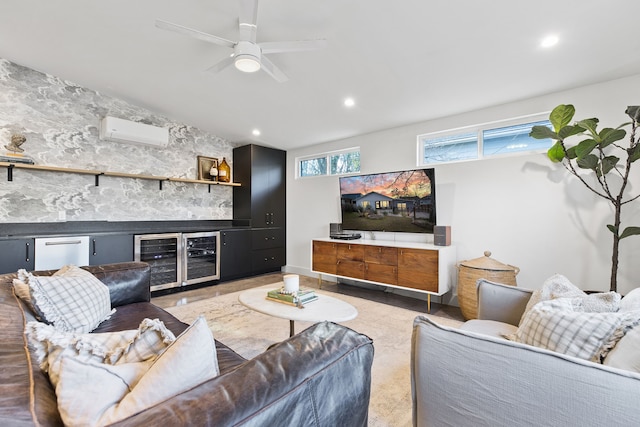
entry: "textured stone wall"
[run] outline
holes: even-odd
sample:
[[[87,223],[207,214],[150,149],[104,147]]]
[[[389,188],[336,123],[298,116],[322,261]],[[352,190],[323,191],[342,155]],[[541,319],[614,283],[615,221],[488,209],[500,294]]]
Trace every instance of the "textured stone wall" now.
[[[12,134],[21,133],[28,139],[21,148],[40,165],[196,179],[197,174],[197,155],[231,159],[235,144],[196,128],[175,122],[144,109],[0,58],[0,152],[4,152]],[[100,176],[100,185],[96,187],[93,175],[85,175],[17,169],[13,170],[13,181],[8,182],[5,168],[0,168],[0,222],[50,222],[59,220],[59,213],[64,211],[67,221],[94,221],[220,219],[232,219],[232,188],[213,185],[210,193],[207,185],[165,182],[161,191],[158,181]],[[170,137],[168,147],[162,148],[99,140],[100,119],[106,115],[168,128]]]

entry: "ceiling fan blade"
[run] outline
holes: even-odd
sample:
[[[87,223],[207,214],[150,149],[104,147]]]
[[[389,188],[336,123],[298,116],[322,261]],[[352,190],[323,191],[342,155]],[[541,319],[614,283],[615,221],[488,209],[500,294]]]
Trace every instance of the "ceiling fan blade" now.
[[[267,54],[272,53],[303,51],[315,50],[325,48],[327,44],[326,40],[322,39],[316,40],[293,41],[285,42],[270,42],[258,43],[263,53]]]
[[[216,73],[229,66],[233,64],[234,62],[234,58],[233,56],[229,56],[210,67],[206,69],[206,71]]]
[[[235,42],[219,37],[206,33],[193,29],[158,19],[156,22],[156,27],[166,30],[173,31],[185,35],[193,37],[197,39],[216,44],[232,48],[235,46]]]
[[[261,58],[261,68],[268,74],[280,83],[288,81],[288,76],[283,72],[276,66],[267,58],[263,55]]]
[[[255,42],[256,40],[257,20],[258,0],[240,0],[239,17],[240,40]]]

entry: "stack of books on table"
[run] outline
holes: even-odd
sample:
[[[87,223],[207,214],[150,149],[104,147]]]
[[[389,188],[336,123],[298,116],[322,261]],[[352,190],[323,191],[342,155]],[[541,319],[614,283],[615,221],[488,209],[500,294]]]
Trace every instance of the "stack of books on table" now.
[[[268,291],[266,299],[279,302],[294,306],[303,305],[318,299],[317,295],[315,293],[312,289],[301,289],[297,292],[292,294],[283,292],[282,288]]]

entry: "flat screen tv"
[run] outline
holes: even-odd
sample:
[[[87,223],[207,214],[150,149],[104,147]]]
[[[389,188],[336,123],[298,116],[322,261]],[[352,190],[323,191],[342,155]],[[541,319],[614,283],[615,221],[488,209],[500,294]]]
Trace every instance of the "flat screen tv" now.
[[[339,177],[341,203],[342,225],[343,230],[424,233],[432,233],[436,222],[436,206],[435,173],[434,168],[353,176]]]

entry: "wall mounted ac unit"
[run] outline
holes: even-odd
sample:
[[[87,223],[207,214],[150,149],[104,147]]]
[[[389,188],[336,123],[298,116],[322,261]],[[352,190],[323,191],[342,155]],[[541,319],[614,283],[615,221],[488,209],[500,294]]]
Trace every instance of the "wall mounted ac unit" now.
[[[159,147],[165,147],[168,145],[169,137],[168,129],[108,116],[101,119],[100,134],[100,139],[119,142],[141,144]]]

